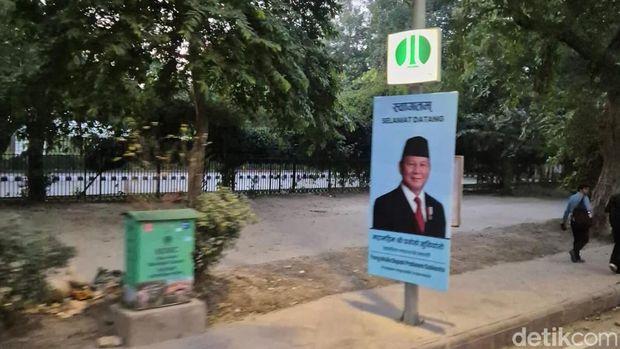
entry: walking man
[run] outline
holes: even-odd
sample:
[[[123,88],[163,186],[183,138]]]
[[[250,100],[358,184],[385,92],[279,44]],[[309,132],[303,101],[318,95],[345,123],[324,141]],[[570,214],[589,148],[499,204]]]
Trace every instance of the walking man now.
[[[612,196],[609,201],[606,207],[606,211],[609,215],[609,221],[612,228],[612,233],[614,240],[615,245],[610,258],[610,262],[609,266],[612,271],[617,273],[619,272],[618,268],[620,265],[620,192]]]
[[[580,252],[589,240],[589,230],[591,225],[592,209],[591,203],[587,195],[588,195],[590,187],[587,185],[583,184],[578,187],[578,191],[569,198],[567,206],[563,216],[563,220],[561,226],[563,230],[566,230],[566,224],[569,218],[574,239],[573,245],[573,249],[569,252],[572,263],[581,263],[585,262],[581,257]]]

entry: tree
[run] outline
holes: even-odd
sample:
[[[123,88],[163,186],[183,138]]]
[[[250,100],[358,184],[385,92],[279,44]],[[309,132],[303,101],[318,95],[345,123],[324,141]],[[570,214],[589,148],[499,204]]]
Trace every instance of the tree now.
[[[139,81],[130,77],[137,75],[144,66],[132,65],[133,61],[125,59],[124,48],[117,46],[116,36],[135,39],[135,31],[128,27],[119,27],[114,33],[109,28],[113,18],[109,17],[107,7],[115,5],[115,2],[81,1],[39,1],[8,0],[0,2],[0,114],[3,127],[0,133],[0,146],[17,130],[22,130],[28,141],[28,198],[33,201],[43,201],[46,194],[46,179],[43,163],[44,148],[52,145],[64,120],[78,120],[93,119],[102,115],[109,117],[111,109],[120,114]],[[131,71],[132,74],[119,75],[119,71]],[[144,48],[133,47],[131,54]]]
[[[620,191],[620,131],[620,20],[617,15],[620,11],[620,2],[613,0],[603,0],[592,3],[588,2],[567,0],[539,1],[493,0],[493,4],[509,19],[528,32],[536,33],[573,51],[585,64],[585,73],[591,78],[591,89],[604,92],[600,96],[604,103],[601,114],[591,115],[591,120],[599,126],[598,134],[592,135],[599,140],[598,148],[602,161],[601,172],[593,193],[595,210],[595,231],[600,230],[605,225],[604,208],[611,194]]]
[[[258,114],[268,114],[278,126],[284,129],[305,130],[308,137],[318,140],[327,138],[340,121],[333,111],[337,82],[334,62],[326,53],[324,38],[332,34],[331,20],[338,8],[336,1],[312,1],[278,0],[259,2],[240,0],[223,2],[219,1],[188,1],[140,3],[133,9],[119,9],[117,26],[125,20],[143,34],[139,45],[150,48],[136,59],[149,63],[151,78],[143,89],[153,94],[146,104],[164,102],[172,96],[179,96],[190,101],[193,107],[191,122],[195,135],[189,155],[189,204],[193,205],[202,188],[206,146],[209,140],[209,127],[211,123],[218,123],[232,114],[243,115],[241,119],[251,119]],[[158,15],[141,16],[140,13],[153,13]],[[222,107],[225,112],[217,113]]]
[[[369,69],[368,62],[368,42],[370,13],[364,8],[368,6],[368,1],[342,0],[342,10],[335,20],[335,28],[338,34],[333,37],[329,42],[329,48],[331,56],[337,61],[342,68],[343,79],[345,84],[359,77]]]
[[[545,114],[537,101],[545,91],[539,82],[541,76],[547,73],[549,58],[544,59],[545,54],[550,50],[548,43],[540,36],[523,37],[518,26],[506,20],[499,11],[482,3],[463,2],[454,8],[447,25],[449,29],[445,41],[443,90],[459,90],[459,128],[457,144],[457,151],[466,156],[466,171],[498,180],[504,193],[510,194],[513,182],[532,169],[545,163],[547,158],[542,124]],[[537,60],[531,57],[543,57]]]
[[[387,34],[411,29],[411,13],[409,1],[399,0],[374,0],[369,6],[371,17],[369,26],[368,55],[368,62],[371,67],[379,69],[379,71],[386,71]]]
[[[367,5],[367,11],[357,11],[352,1],[343,1],[345,10],[352,7],[351,13],[342,15],[337,22],[337,28],[340,32],[331,46],[336,56],[344,66],[343,89],[339,96],[339,109],[346,119],[351,120],[352,129],[343,131],[344,139],[340,143],[340,148],[349,152],[352,157],[359,156],[369,157],[373,96],[404,94],[408,93],[407,86],[387,86],[386,75],[386,37],[391,33],[411,29],[412,1],[402,0],[375,0],[362,2],[362,6]],[[438,0],[429,4],[427,11],[429,15],[427,23],[430,26],[441,26],[446,37],[455,35],[452,28],[451,13],[458,2],[451,0]],[[429,91],[436,91],[442,89],[440,84],[430,84]],[[360,23],[354,29],[350,28],[356,20]],[[362,58],[365,63],[361,64]]]
[[[24,2],[3,2],[0,15],[1,29],[0,52],[2,65],[0,77],[0,97],[2,117],[3,130],[2,134],[3,144],[8,144],[8,140],[19,127],[24,126],[29,139],[28,158],[29,198],[33,200],[42,200],[45,196],[45,182],[42,157],[44,143],[52,133],[52,124],[54,109],[55,91],[49,90],[43,81],[52,78],[50,72],[56,67],[49,67],[54,64],[45,60],[44,56],[54,50],[53,44],[48,42],[39,43],[31,38],[39,35],[43,36],[35,23],[42,20],[41,9],[35,4],[28,5]],[[46,32],[52,30],[47,27]]]
[[[126,2],[120,1],[56,1],[34,2],[16,0],[2,2],[2,42],[0,62],[9,61],[7,72],[3,74],[0,101],[11,110],[2,118],[18,126],[25,125],[29,144],[29,195],[36,201],[45,197],[45,177],[42,164],[43,145],[52,141],[56,133],[54,119],[99,119],[118,128],[131,118],[139,125],[147,124],[151,113],[173,100],[178,99],[192,103],[192,114],[184,117],[190,119],[195,135],[189,158],[189,191],[190,205],[201,191],[209,124],[232,113],[244,115],[247,120],[258,114],[267,114],[283,129],[305,130],[306,135],[320,145],[342,121],[332,112],[337,89],[336,66],[326,52],[324,39],[332,34],[332,19],[339,7],[335,0],[321,1],[276,0],[257,2],[241,0],[225,1]],[[226,113],[211,112],[226,109]]]
[[[343,87],[338,97],[338,111],[348,122],[340,131],[342,138],[333,139],[331,149],[337,149],[328,155],[343,162],[370,159],[371,126],[373,97],[390,94],[403,94],[406,90],[401,86],[391,87],[387,85],[385,62],[386,46],[385,40],[389,33],[408,29],[410,15],[407,2],[402,0],[380,0],[356,1],[343,0],[344,11],[336,22],[339,35],[334,38],[330,45],[333,55],[343,67],[342,79]]]

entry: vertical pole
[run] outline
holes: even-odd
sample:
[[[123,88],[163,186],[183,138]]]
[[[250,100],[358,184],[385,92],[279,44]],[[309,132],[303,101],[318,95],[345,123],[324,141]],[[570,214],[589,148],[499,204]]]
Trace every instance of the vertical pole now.
[[[328,183],[328,191],[331,192],[332,190],[332,167],[331,162],[330,160],[328,167],[328,175],[327,179]]]
[[[412,23],[412,29],[421,29],[425,28],[426,24],[426,0],[412,0],[411,2],[412,20],[411,25]]]
[[[407,283],[404,284],[404,311],[401,319],[404,323],[415,326],[423,324],[423,321],[419,315],[418,309],[419,289],[418,285]],[[424,29],[426,24],[425,18],[426,12],[426,0],[411,0],[411,19],[412,29]],[[410,93],[414,94],[423,92],[422,84],[410,85]]]
[[[272,160],[268,160],[269,162],[269,171],[268,182],[269,180],[268,192],[271,193],[272,191],[272,172],[273,174],[272,167],[273,165]]]
[[[83,187],[83,191],[82,195],[85,200],[86,196],[87,186],[87,181],[88,177],[87,174],[87,170],[85,160],[85,155],[84,142],[82,136],[80,139],[81,148],[80,146],[80,165],[82,166],[83,174],[83,182],[84,186]]]
[[[95,176],[95,178],[99,177],[99,198],[97,199],[101,200],[102,198],[103,193],[102,192],[102,185],[103,170],[100,168],[99,168],[97,172],[98,172]],[[98,167],[103,167],[103,155],[99,154],[99,161],[97,162],[99,165]]]
[[[293,163],[293,172],[292,176],[293,176],[292,180],[292,184],[291,191],[292,193],[296,192],[296,180],[297,172],[296,161],[294,158]]]
[[[156,197],[159,198],[161,197],[161,164],[158,160],[156,166],[157,179],[156,186]]]

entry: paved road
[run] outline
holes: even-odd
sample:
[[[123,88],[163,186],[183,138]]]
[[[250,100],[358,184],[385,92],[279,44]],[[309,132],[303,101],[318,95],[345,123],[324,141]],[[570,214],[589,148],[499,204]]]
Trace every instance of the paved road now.
[[[245,228],[234,249],[228,252],[220,267],[227,267],[243,264],[254,264],[307,255],[314,255],[331,250],[338,250],[349,247],[367,246],[368,208],[368,194],[350,194],[330,198],[322,196],[290,196],[275,198],[271,197],[254,200],[253,207],[259,218],[259,223]],[[563,200],[553,199],[519,198],[475,195],[464,196],[462,212],[462,226],[454,230],[453,234],[463,234],[478,231],[486,228],[508,226],[528,222],[538,222],[561,217],[564,204]]]
[[[260,222],[244,229],[235,247],[227,253],[219,268],[227,268],[242,264],[255,264],[310,255],[315,255],[332,250],[340,250],[350,247],[367,246],[368,208],[368,194],[344,194],[333,197],[309,194],[263,197],[251,201]],[[79,272],[90,278],[98,267],[121,269],[123,265],[123,223],[121,214],[129,210],[142,209],[146,207],[135,207],[141,203],[129,204],[116,203],[110,204],[79,203],[36,206],[25,210],[14,207],[3,209],[1,213],[14,211],[23,216],[25,223],[48,230],[68,244],[76,247],[78,256],[71,262]],[[527,222],[536,222],[561,217],[563,205],[562,200],[552,199],[515,198],[488,196],[466,196],[464,200],[462,226],[455,230],[453,234],[465,234],[491,227],[507,226]]]

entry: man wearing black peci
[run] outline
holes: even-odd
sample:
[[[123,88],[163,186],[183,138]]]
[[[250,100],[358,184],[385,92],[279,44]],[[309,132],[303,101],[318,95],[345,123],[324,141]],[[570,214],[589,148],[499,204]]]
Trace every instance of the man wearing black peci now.
[[[417,136],[407,140],[399,166],[400,173],[402,177],[401,184],[393,190],[375,200],[373,211],[373,229],[416,234],[439,238],[445,238],[446,230],[446,222],[443,205],[433,197],[424,192],[424,186],[429,178],[430,170],[430,160],[428,142],[425,138]]]

